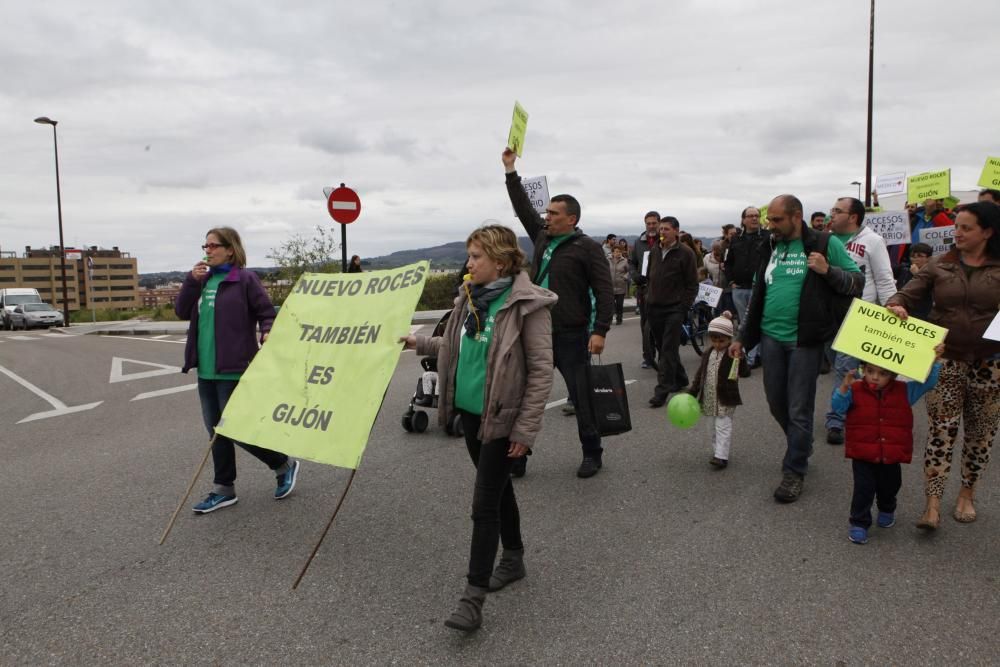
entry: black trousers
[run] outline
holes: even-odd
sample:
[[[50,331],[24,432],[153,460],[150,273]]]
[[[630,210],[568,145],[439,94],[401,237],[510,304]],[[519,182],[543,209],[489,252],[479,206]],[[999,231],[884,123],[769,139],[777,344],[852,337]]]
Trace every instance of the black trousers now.
[[[620,324],[623,320],[624,304],[625,294],[624,293],[620,294],[614,294],[614,304],[616,321]]]
[[[648,316],[653,343],[659,354],[658,367],[658,383],[653,393],[658,397],[664,397],[688,385],[688,377],[680,359],[679,349],[683,324],[687,309],[681,304],[671,307],[650,308]]]
[[[473,530],[467,579],[470,585],[484,588],[488,587],[499,543],[506,549],[523,549],[519,514],[510,474],[515,458],[508,457],[509,439],[503,438],[482,443],[477,438],[482,416],[462,412],[461,416],[468,452],[477,470],[472,505]]]
[[[636,297],[639,310],[640,320],[640,327],[642,338],[642,350],[643,360],[651,364],[655,361],[656,352],[652,342],[648,318],[648,307],[646,304],[645,289],[637,291]]]
[[[876,500],[879,512],[894,513],[897,505],[896,497],[901,487],[901,464],[880,464],[854,459],[852,462],[853,468],[854,488],[851,506],[850,525],[868,528],[872,525],[871,508]]]
[[[589,333],[584,329],[565,330],[552,333],[554,364],[566,383],[569,401],[577,406],[577,376],[584,372],[584,368],[590,361],[590,354],[588,350]],[[581,410],[577,410],[576,415],[579,439],[584,456],[600,458],[602,454],[601,438],[594,426]]]

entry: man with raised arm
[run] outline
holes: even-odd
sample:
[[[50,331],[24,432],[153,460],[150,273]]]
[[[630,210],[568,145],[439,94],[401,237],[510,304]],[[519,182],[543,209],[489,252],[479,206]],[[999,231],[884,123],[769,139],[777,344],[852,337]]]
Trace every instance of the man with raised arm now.
[[[560,298],[552,310],[552,333],[554,362],[566,383],[570,401],[576,406],[577,377],[588,363],[591,354],[601,354],[613,315],[613,292],[611,276],[601,245],[577,228],[581,213],[580,203],[573,197],[565,194],[553,196],[547,207],[544,221],[533,207],[521,184],[521,178],[515,170],[516,153],[508,148],[502,154],[508,193],[515,212],[534,244],[531,272],[533,282],[554,292]],[[578,410],[576,416],[583,457],[576,474],[582,478],[592,477],[602,468],[602,450],[600,436],[589,419]]]

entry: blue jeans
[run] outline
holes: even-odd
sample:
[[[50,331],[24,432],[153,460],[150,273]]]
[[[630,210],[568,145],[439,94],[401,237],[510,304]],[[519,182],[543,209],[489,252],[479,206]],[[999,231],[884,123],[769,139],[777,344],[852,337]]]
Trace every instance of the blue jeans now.
[[[792,472],[804,477],[808,467],[808,460],[813,448],[813,423],[818,370],[823,352],[822,345],[811,347],[800,347],[795,343],[784,343],[764,335],[759,346],[763,362],[763,381],[770,412],[786,435],[786,450],[782,467],[784,472]]]
[[[860,360],[836,351],[832,366],[835,376],[835,382],[833,392],[837,392],[840,385],[845,375],[855,370],[858,366]],[[843,430],[846,413],[840,413],[835,411],[832,406],[832,393],[830,408],[826,415],[825,427],[828,431],[833,428]]]
[[[752,293],[752,289],[744,288],[736,288],[734,287],[731,292],[733,302],[736,312],[741,323],[745,321],[748,304]],[[760,349],[759,345],[747,351],[747,362],[750,364],[756,363]]]
[[[237,442],[218,434],[212,448],[215,492],[224,495],[234,495],[234,484],[236,477],[235,443],[276,472],[282,472],[289,459],[285,454],[252,445]],[[198,388],[204,422],[210,436],[215,435],[215,428],[238,382],[237,380],[211,380],[198,377]]]
[[[900,463],[890,464],[878,464],[855,459],[852,463],[854,484],[849,525],[870,528],[872,523],[871,510],[873,503],[877,501],[878,511],[886,513],[894,513],[897,506],[897,495],[901,487],[901,467]]]
[[[566,384],[570,401],[579,408],[577,397],[577,376],[581,373],[584,366],[590,362],[588,349],[589,335],[585,329],[560,331],[552,333],[554,364],[561,374]],[[584,456],[600,458],[602,453],[601,438],[587,416],[578,408],[576,414],[578,433]]]

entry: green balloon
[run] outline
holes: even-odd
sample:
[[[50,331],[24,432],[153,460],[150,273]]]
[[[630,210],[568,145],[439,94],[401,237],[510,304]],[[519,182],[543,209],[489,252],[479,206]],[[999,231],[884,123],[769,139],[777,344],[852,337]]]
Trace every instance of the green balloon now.
[[[687,393],[678,393],[671,398],[667,406],[667,411],[668,417],[671,423],[678,428],[687,429],[695,425],[699,420],[701,409],[699,402],[695,397]]]

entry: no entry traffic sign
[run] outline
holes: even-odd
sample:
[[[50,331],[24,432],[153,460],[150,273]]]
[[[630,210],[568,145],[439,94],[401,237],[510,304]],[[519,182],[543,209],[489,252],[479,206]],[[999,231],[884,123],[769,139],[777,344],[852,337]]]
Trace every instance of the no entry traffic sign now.
[[[353,222],[359,217],[361,210],[361,203],[358,194],[353,190],[341,184],[339,188],[333,190],[328,197],[328,212],[335,221],[344,224],[348,224]]]

